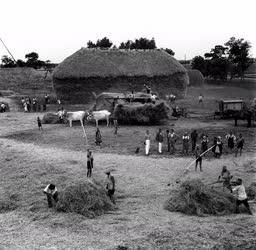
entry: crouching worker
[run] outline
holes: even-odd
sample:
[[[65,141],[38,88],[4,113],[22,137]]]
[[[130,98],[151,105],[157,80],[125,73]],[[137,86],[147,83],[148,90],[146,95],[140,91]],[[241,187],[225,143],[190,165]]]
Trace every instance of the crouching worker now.
[[[56,203],[58,200],[58,194],[56,186],[54,184],[51,184],[47,185],[43,192],[45,193],[47,197],[48,205],[49,208],[53,207],[53,200]]]
[[[248,199],[246,192],[245,193],[245,188],[242,182],[242,179],[238,178],[236,184],[236,186],[232,189],[234,194],[236,195],[236,208],[235,212],[238,213],[239,213],[239,208],[240,204],[244,204],[247,209],[248,213],[252,215],[252,213],[249,206]]]
[[[110,171],[107,171],[105,172],[107,176],[107,186],[106,184],[107,193],[111,201],[115,204],[116,204],[115,201],[114,197],[115,189],[115,180],[113,176],[111,175]]]
[[[226,187],[232,194],[231,181],[231,180],[233,177],[230,172],[227,168],[226,166],[223,166],[221,174],[218,178],[218,181],[222,181],[223,183],[223,192]]]

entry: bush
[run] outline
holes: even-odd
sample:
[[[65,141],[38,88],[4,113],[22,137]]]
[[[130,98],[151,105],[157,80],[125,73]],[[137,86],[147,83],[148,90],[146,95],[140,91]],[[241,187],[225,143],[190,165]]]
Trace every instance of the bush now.
[[[60,193],[56,208],[57,208],[57,211],[68,212],[74,212],[90,218],[101,215],[110,210],[113,210],[114,206],[107,195],[105,190],[103,186],[95,182],[88,180],[88,181],[68,186],[64,191]]]
[[[43,116],[42,121],[42,123],[45,124],[54,124],[61,123],[61,122],[58,115],[55,113],[47,113]]]
[[[156,104],[143,104],[139,103],[123,104],[117,104],[114,110],[114,117],[117,118],[119,123],[122,124],[156,124],[160,123],[163,119],[167,119],[170,108],[163,102]]]
[[[164,208],[172,212],[180,212],[191,215],[195,215],[212,214],[216,215],[223,214],[230,214],[234,212],[235,208],[235,198],[230,194],[225,193],[217,191],[212,188],[208,186],[203,184],[199,179],[194,179],[192,180],[188,180],[182,183],[178,192],[170,197],[166,202]]]

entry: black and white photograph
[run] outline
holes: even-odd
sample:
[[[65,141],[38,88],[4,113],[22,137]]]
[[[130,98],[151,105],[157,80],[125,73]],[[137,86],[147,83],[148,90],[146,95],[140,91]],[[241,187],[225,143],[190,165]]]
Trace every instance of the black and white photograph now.
[[[131,0],[127,1],[121,0],[50,0],[1,0],[0,5],[0,234],[0,250],[223,250],[256,250],[256,31],[256,2],[252,0]]]

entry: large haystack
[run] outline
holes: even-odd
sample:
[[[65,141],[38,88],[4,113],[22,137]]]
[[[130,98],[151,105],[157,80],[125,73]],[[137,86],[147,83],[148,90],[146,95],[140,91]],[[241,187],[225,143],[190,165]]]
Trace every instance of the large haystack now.
[[[64,191],[60,193],[59,200],[56,207],[58,211],[67,212],[73,212],[84,215],[84,216],[92,218],[99,215],[106,213],[106,212],[115,208],[106,193],[106,191],[102,185],[90,180],[84,181],[86,182],[71,185],[67,187]]]
[[[172,212],[180,212],[191,215],[195,215],[212,214],[217,215],[234,213],[235,209],[235,198],[230,194],[212,189],[210,186],[205,185],[198,179],[192,179],[194,180],[189,180],[182,183],[180,188],[177,193],[171,195],[165,204],[165,209],[166,209]]]
[[[191,69],[193,70],[188,70],[189,81],[189,85],[192,86],[202,86],[204,83],[204,77],[200,71],[199,70]]]
[[[186,93],[186,89],[188,82],[188,77],[186,69],[176,60],[171,56],[162,50],[124,50],[112,49],[106,50],[82,48],[78,51],[66,59],[54,69],[53,80],[55,90],[58,98],[65,102],[74,103],[89,103],[94,101],[93,91],[97,94],[104,92],[118,92],[125,93],[133,91],[135,92],[143,90],[143,84],[147,84],[151,86],[152,90],[158,92],[160,97],[164,97],[167,93],[174,93],[178,98],[184,97]]]
[[[33,94],[34,95],[43,95],[47,92],[48,94],[55,95],[52,83],[52,76],[45,78],[45,71],[36,70],[32,68],[26,67],[18,67],[14,68],[0,68],[0,90],[11,90],[15,92],[25,96]]]
[[[169,106],[166,105],[165,102],[161,102],[154,105],[155,104],[143,104],[139,103],[123,104],[125,105],[121,104],[116,105],[113,115],[118,119],[119,123],[124,124],[157,124],[161,122],[163,120],[168,118],[168,114],[170,110]]]

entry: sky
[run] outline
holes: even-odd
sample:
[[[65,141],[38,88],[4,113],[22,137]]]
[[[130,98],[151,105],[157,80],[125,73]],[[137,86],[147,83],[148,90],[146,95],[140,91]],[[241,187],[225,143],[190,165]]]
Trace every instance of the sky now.
[[[154,37],[158,48],[171,48],[175,53],[175,59],[190,59],[198,55],[203,55],[216,45],[223,44],[228,41],[230,37],[244,38],[251,43],[251,55],[256,57],[256,34],[254,26],[256,22],[256,0],[160,0],[156,1],[148,0],[67,0],[0,0],[0,36],[16,59],[24,59],[25,54],[34,51],[38,53],[41,60],[49,60],[55,63],[59,63],[82,47],[86,47],[88,40],[95,41],[106,36],[117,46],[123,41],[132,40],[136,38],[145,37],[150,39]],[[0,57],[8,53],[0,42]]]

